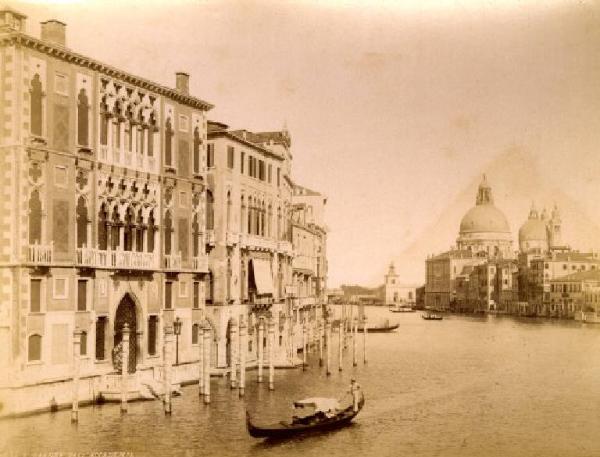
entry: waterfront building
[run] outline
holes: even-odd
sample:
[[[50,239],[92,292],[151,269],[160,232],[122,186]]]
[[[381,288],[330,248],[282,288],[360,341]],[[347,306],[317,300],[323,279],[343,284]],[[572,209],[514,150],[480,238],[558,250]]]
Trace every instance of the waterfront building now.
[[[519,265],[519,297],[524,300],[522,313],[533,315],[548,316],[553,315],[551,296],[551,282],[556,279],[562,278],[577,272],[600,270],[600,256],[595,252],[585,253],[574,251],[561,251],[557,252],[553,251],[544,256],[531,259],[529,266]]]
[[[582,253],[573,250],[562,241],[562,220],[559,209],[555,204],[550,214],[544,208],[540,214],[533,203],[527,219],[521,226],[518,233],[518,252],[512,253],[509,226],[503,213],[494,206],[491,188],[485,177],[478,189],[475,206],[466,213],[461,222],[457,244],[459,248],[428,258],[426,264],[425,305],[434,308],[447,309],[459,312],[494,312],[541,316],[557,315],[557,306],[552,304],[550,295],[551,281],[578,271],[600,268],[598,255],[594,253]],[[573,311],[558,313],[562,317],[573,317]]]
[[[506,313],[510,312],[514,299],[514,274],[518,269],[516,261],[511,259],[493,260],[471,267],[467,279],[463,279],[467,282],[460,284],[457,288],[463,293],[466,289],[466,297],[459,299],[457,305],[460,311],[479,312],[485,312]]]
[[[301,346],[301,332],[300,327],[304,321],[313,327],[322,314],[322,305],[326,303],[327,273],[327,227],[325,223],[325,209],[327,198],[320,193],[294,183],[292,189],[291,239],[293,244],[294,256],[292,263],[292,281],[291,294],[293,298],[293,323],[299,329],[293,333],[298,336],[298,341]]]
[[[181,71],[175,74],[175,88],[166,87],[79,54],[67,47],[65,23],[54,20],[43,22],[40,40],[26,33],[26,16],[7,8],[0,10],[0,106],[3,213],[1,222],[4,239],[0,253],[0,406],[2,415],[69,403],[74,355],[80,359],[80,390],[82,402],[118,395],[120,376],[116,373],[125,323],[131,331],[128,362],[130,394],[155,396],[153,388],[164,376],[165,328],[176,328],[174,355],[174,383],[197,380],[202,325],[209,325],[212,341],[210,366],[213,374],[229,372],[234,365],[233,327],[242,317],[248,327],[248,367],[255,363],[258,344],[265,345],[267,332],[259,343],[257,328],[260,316],[275,319],[276,366],[294,363],[291,341],[293,308],[296,297],[293,274],[294,247],[292,224],[291,140],[288,131],[264,132],[230,131],[225,124],[207,122],[207,113],[213,105],[189,93],[189,75]],[[324,208],[314,205],[321,219],[306,222],[313,234],[314,270],[302,280],[315,286],[309,290],[316,308],[325,300],[326,270],[326,230],[321,221]]]
[[[578,320],[598,320],[598,309],[600,297],[600,270],[594,269],[595,270],[579,271],[550,281],[550,298],[549,315],[556,317],[568,317],[572,318],[577,316]]]
[[[384,278],[384,304],[389,305],[407,305],[414,306],[416,303],[416,286],[404,284],[400,282],[399,275],[396,273],[394,264],[391,262],[387,273]]]
[[[482,291],[479,286],[482,274],[487,278],[490,274],[480,269],[474,270],[475,266],[482,265],[492,260],[513,258],[511,232],[505,216],[495,205],[491,188],[485,174],[478,188],[474,206],[465,214],[460,223],[457,246],[446,252],[428,257],[426,261],[425,303],[426,307],[444,310],[491,309],[496,307],[491,302],[490,291]]]
[[[25,34],[25,16],[7,8],[0,12],[2,91],[2,188],[3,200],[1,265],[0,347],[2,386],[10,391],[8,411],[20,402],[41,408],[54,396],[58,402],[65,400],[59,384],[71,376],[74,329],[81,331],[81,374],[90,392],[101,392],[114,370],[111,354],[121,341],[124,323],[130,327],[129,370],[137,376],[151,376],[161,361],[162,329],[178,318],[182,323],[178,344],[178,360],[183,363],[196,360],[197,332],[204,302],[204,283],[209,264],[205,248],[206,114],[213,106],[189,93],[189,75],[177,72],[175,88],[165,87],[72,51],[66,44],[66,24],[53,20],[42,23],[40,39]],[[43,384],[47,395],[38,397],[28,395],[29,387]]]
[[[230,130],[227,125],[209,121],[207,155],[208,166],[207,213],[209,227],[214,227],[214,236],[209,245],[209,276],[212,282],[207,295],[207,312],[224,337],[215,342],[215,362],[218,367],[231,367],[232,351],[231,333],[233,324],[243,317],[249,325],[250,340],[247,359],[251,363],[255,358],[259,343],[257,327],[260,318],[274,317],[277,321],[278,359],[284,360],[287,353],[289,320],[291,313],[291,292],[288,286],[292,284],[292,260],[294,256],[291,225],[291,197],[292,185],[289,175],[291,168],[291,140],[287,131],[277,132],[255,133],[245,130]]]
[[[457,308],[457,299],[459,294],[457,287],[460,285],[462,293],[465,282],[464,275],[471,271],[474,266],[485,263],[486,258],[475,254],[470,250],[458,250],[454,249],[438,255],[428,257],[426,261],[425,307],[440,310],[452,310]]]

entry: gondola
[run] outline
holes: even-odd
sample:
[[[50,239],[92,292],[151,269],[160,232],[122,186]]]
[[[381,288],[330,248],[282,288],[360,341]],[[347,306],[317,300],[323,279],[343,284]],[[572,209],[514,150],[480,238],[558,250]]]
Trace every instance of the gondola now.
[[[443,316],[436,314],[428,312],[424,314],[422,314],[422,318],[425,320],[443,320]]]
[[[354,410],[352,405],[334,412],[318,411],[309,416],[300,418],[295,417],[290,421],[282,421],[278,423],[263,426],[259,426],[253,423],[250,414],[246,411],[246,422],[248,433],[255,438],[285,438],[304,433],[331,430],[349,425],[352,420],[360,411],[364,405],[364,397],[362,393],[358,405],[357,411]]]
[[[399,328],[399,324],[397,323],[395,324],[391,324],[393,325],[388,324],[381,326],[377,326],[367,327],[367,332],[370,333],[382,333],[391,332]],[[358,328],[357,326],[357,331],[360,333],[364,332],[364,327],[359,326]]]

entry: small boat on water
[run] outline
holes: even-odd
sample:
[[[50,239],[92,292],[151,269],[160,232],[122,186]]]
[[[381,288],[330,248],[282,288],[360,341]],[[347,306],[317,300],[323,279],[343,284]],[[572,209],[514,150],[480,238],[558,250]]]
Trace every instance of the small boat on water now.
[[[352,404],[346,407],[341,407],[338,400],[329,398],[312,398],[301,400],[294,402],[295,408],[312,408],[312,412],[308,415],[301,417],[297,416],[293,416],[291,420],[285,421],[263,426],[256,425],[248,412],[246,412],[246,423],[249,434],[253,437],[258,438],[287,438],[298,434],[316,431],[322,431],[334,429],[349,425],[352,420],[360,411],[364,405],[364,397],[361,392],[357,410],[355,412]]]
[[[398,306],[393,305],[389,307],[389,311],[395,313],[414,313],[415,311],[412,307],[404,305]]]
[[[383,333],[392,332],[398,328],[399,324],[398,323],[394,324],[385,323],[384,325],[367,327],[367,333]],[[364,327],[360,326],[359,325],[357,331],[360,332],[364,332]]]
[[[380,325],[367,326],[367,333],[383,333],[392,332],[399,327],[399,323],[391,324],[387,318],[384,323]],[[358,325],[356,330],[360,333],[364,332],[364,325]],[[351,326],[347,324],[346,331],[351,331]]]
[[[421,315],[424,320],[443,320],[443,316],[438,314],[432,313],[429,311]]]

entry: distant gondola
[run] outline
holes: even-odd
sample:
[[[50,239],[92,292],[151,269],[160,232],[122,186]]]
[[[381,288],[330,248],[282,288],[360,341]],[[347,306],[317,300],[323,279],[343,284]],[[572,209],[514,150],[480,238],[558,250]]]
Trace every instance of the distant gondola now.
[[[425,320],[443,320],[443,316],[429,312],[422,314],[422,318]]]
[[[324,431],[338,428],[349,425],[352,420],[360,411],[364,404],[364,398],[361,393],[357,411],[354,410],[352,405],[333,413],[327,413],[323,411],[318,411],[314,414],[303,418],[294,417],[291,421],[282,421],[278,423],[262,426],[255,425],[252,421],[250,414],[246,411],[246,423],[248,432],[252,437],[259,438],[286,438],[298,434],[316,431]]]

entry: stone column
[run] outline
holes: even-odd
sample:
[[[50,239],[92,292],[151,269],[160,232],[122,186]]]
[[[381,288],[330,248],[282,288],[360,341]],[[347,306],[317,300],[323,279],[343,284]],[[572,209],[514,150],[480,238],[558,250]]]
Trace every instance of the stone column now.
[[[325,333],[326,355],[326,374],[329,375],[331,374],[331,324],[330,320],[326,317],[325,324]]]
[[[307,339],[307,334],[306,321],[304,318],[302,321],[302,367],[303,371],[305,370],[307,358],[307,346],[308,348]]]
[[[242,316],[240,319],[239,337],[240,341],[239,356],[240,354],[240,373],[239,392],[239,396],[243,398],[245,391],[246,365],[246,355],[248,350],[247,335],[247,326]]]
[[[121,379],[121,413],[126,413],[128,409],[128,403],[127,405],[128,397],[128,386],[129,352],[129,346],[130,330],[127,323],[125,323],[122,330],[123,333],[122,338],[122,356]]]
[[[198,330],[198,338],[199,372],[199,396],[204,395],[204,339],[204,328],[200,322]]]
[[[237,334],[237,323],[236,319],[232,318],[229,325],[230,333],[229,349],[230,353],[230,388],[235,390],[237,382],[236,376],[237,368],[237,351],[236,351],[238,343]]]
[[[171,398],[171,388],[172,390],[171,381],[171,348],[173,333],[173,328],[169,326],[165,326],[164,329],[163,354],[163,370],[164,392],[164,409],[165,415],[170,415],[172,411]]]
[[[80,367],[80,357],[81,331],[76,328],[73,334],[73,374],[72,397],[72,401],[71,422],[76,423],[78,422],[79,403],[78,397],[79,389]]]
[[[204,372],[205,379],[204,380],[204,403],[209,405],[210,401],[210,377],[211,355],[211,328],[207,325],[204,329],[204,347],[205,351],[204,360],[205,365]]]
[[[271,317],[268,323],[268,347],[269,369],[269,390],[274,390],[274,326],[275,326],[273,318]]]
[[[343,340],[344,336],[344,330],[343,328],[345,324],[343,318],[341,318],[339,322],[338,331],[338,365],[339,371],[343,371],[343,348],[344,344]]]
[[[367,340],[367,319],[366,314],[363,318],[363,361],[365,365],[367,362],[367,354],[366,350]]]
[[[319,357],[319,366],[323,366],[323,323],[321,319],[319,319],[318,326],[318,337]]]
[[[258,377],[257,382],[262,384],[263,378],[264,352],[263,344],[264,336],[264,318],[260,316],[259,320],[258,331],[258,345],[257,349],[258,367]]]
[[[352,342],[353,348],[352,346],[353,360],[353,366],[357,366],[357,365],[356,342],[358,326],[358,320],[355,316],[352,321]]]

